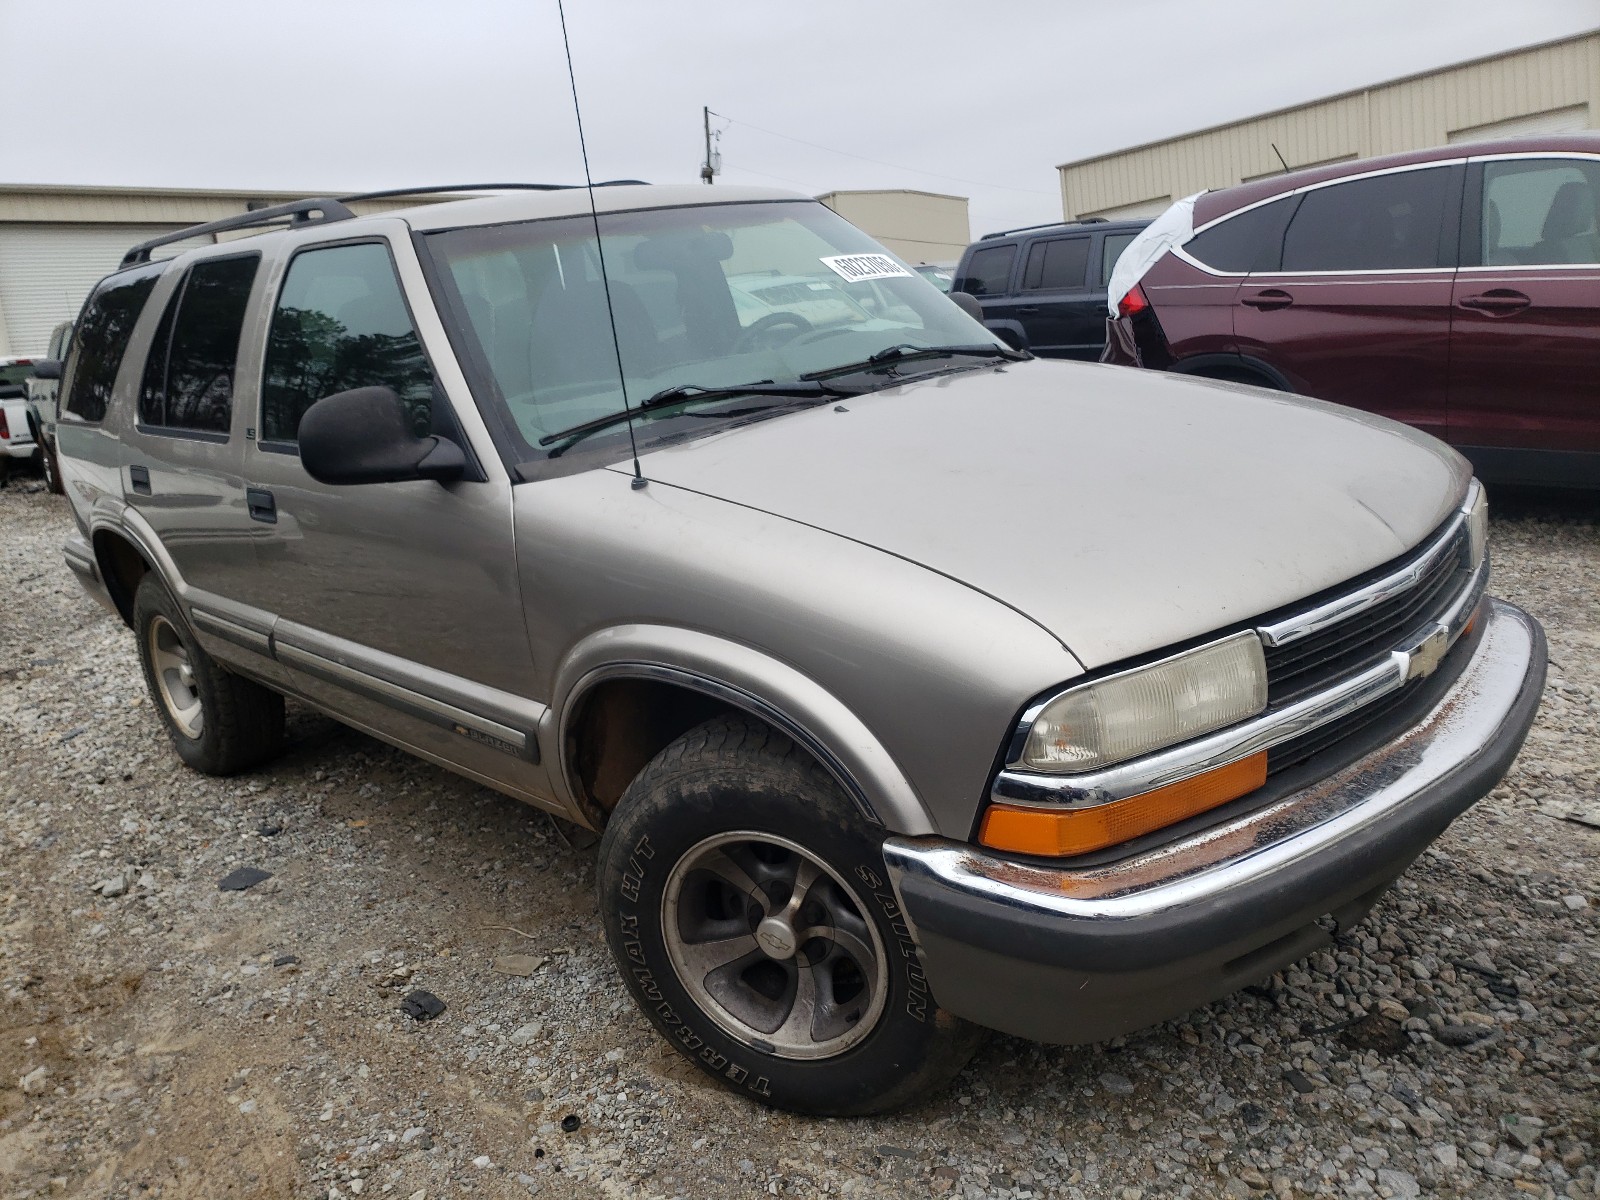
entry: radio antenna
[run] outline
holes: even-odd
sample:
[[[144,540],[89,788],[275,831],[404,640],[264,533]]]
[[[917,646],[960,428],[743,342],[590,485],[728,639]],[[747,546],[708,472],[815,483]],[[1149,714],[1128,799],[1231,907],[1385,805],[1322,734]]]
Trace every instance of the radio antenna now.
[[[635,491],[644,488],[648,482],[642,474],[636,444],[631,405],[628,398],[626,377],[622,360],[616,322],[597,211],[594,186],[590,169],[564,11],[563,0],[557,0],[557,4],[582,156],[586,189],[590,207],[600,273],[612,337],[628,432],[634,475],[631,486]]]

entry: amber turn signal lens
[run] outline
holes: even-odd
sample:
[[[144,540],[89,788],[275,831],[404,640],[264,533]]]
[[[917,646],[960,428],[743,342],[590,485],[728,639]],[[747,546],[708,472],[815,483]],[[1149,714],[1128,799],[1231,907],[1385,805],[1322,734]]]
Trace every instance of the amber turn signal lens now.
[[[980,829],[978,842],[994,849],[1032,855],[1058,857],[1088,853],[1144,835],[1247,794],[1266,782],[1267,753],[1261,752],[1229,765],[1129,798],[1084,809],[1056,810],[994,804],[986,811]]]

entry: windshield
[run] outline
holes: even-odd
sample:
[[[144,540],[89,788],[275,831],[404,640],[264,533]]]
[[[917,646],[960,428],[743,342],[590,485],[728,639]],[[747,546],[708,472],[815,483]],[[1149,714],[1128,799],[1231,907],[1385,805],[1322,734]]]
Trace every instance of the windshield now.
[[[789,383],[809,374],[863,361],[894,345],[1003,345],[934,287],[867,236],[818,203],[770,202],[702,206],[601,215],[600,223],[612,304],[608,315],[590,216],[460,228],[427,235],[426,242],[458,331],[468,335],[462,351],[490,380],[501,431],[518,461],[532,462],[564,449],[539,440],[623,409],[623,381],[631,406],[678,384],[716,388],[758,381]],[[691,412],[665,408],[634,420],[639,444],[713,430],[717,409],[698,406]],[[617,454],[616,439],[627,440],[626,424],[589,438],[584,452]],[[951,368],[950,360],[932,359],[897,368],[901,375]],[[861,387],[888,386],[898,378],[887,372],[864,377]],[[731,398],[721,406],[740,414],[750,411]]]
[[[24,384],[33,374],[33,368],[31,363],[25,363],[0,366],[0,387]]]

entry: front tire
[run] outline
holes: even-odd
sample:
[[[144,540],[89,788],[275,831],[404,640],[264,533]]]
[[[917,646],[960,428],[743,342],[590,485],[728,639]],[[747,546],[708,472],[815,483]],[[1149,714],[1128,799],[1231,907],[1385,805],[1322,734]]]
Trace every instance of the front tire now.
[[[975,1049],[982,1032],[936,1007],[920,968],[916,944],[887,879],[881,848],[885,833],[865,820],[816,762],[788,739],[752,719],[727,716],[691,730],[659,754],[631,784],[610,821],[599,852],[598,889],[608,943],[630,990],[656,1028],[696,1066],[736,1091],[774,1106],[814,1115],[856,1115],[892,1110],[929,1094],[957,1074]]]
[[[180,758],[191,768],[210,775],[229,775],[255,766],[276,754],[283,742],[285,714],[283,696],[223,669],[201,648],[189,630],[173,597],[154,573],[147,573],[136,588],[133,610],[133,625],[151,699]]]

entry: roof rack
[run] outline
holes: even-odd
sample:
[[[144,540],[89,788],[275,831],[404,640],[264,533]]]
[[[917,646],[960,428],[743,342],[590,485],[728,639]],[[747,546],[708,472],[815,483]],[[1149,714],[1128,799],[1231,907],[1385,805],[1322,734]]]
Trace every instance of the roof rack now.
[[[454,192],[464,192],[510,190],[546,191],[569,190],[586,186],[579,184],[520,183],[485,183],[430,186],[393,189],[363,193],[340,197],[339,201],[346,204],[362,201],[419,195],[442,194]],[[632,179],[618,179],[596,182],[593,187],[602,187],[636,185],[648,186],[647,181]]]
[[[1107,222],[1108,218],[1098,216],[1081,218],[1068,222],[1062,221],[1039,224],[999,231],[982,235],[981,240],[995,239],[1022,232],[1084,224],[1103,223]]]
[[[185,228],[135,245],[123,256],[121,267],[149,262],[151,251],[162,246],[209,234],[268,225],[287,220],[291,224],[321,223],[350,219],[356,215],[340,201],[330,198],[308,199],[251,211],[234,216]]]
[[[281,222],[296,225],[351,220],[357,215],[347,205],[363,201],[408,196],[480,191],[513,190],[551,191],[572,189],[584,185],[525,183],[493,183],[448,185],[393,189],[354,194],[336,198],[311,198],[246,212],[238,215],[188,227],[139,243],[126,252],[121,261],[123,268],[149,262],[153,249],[194,238],[222,232],[261,227]],[[643,180],[621,179],[598,182],[595,187],[647,185]]]

